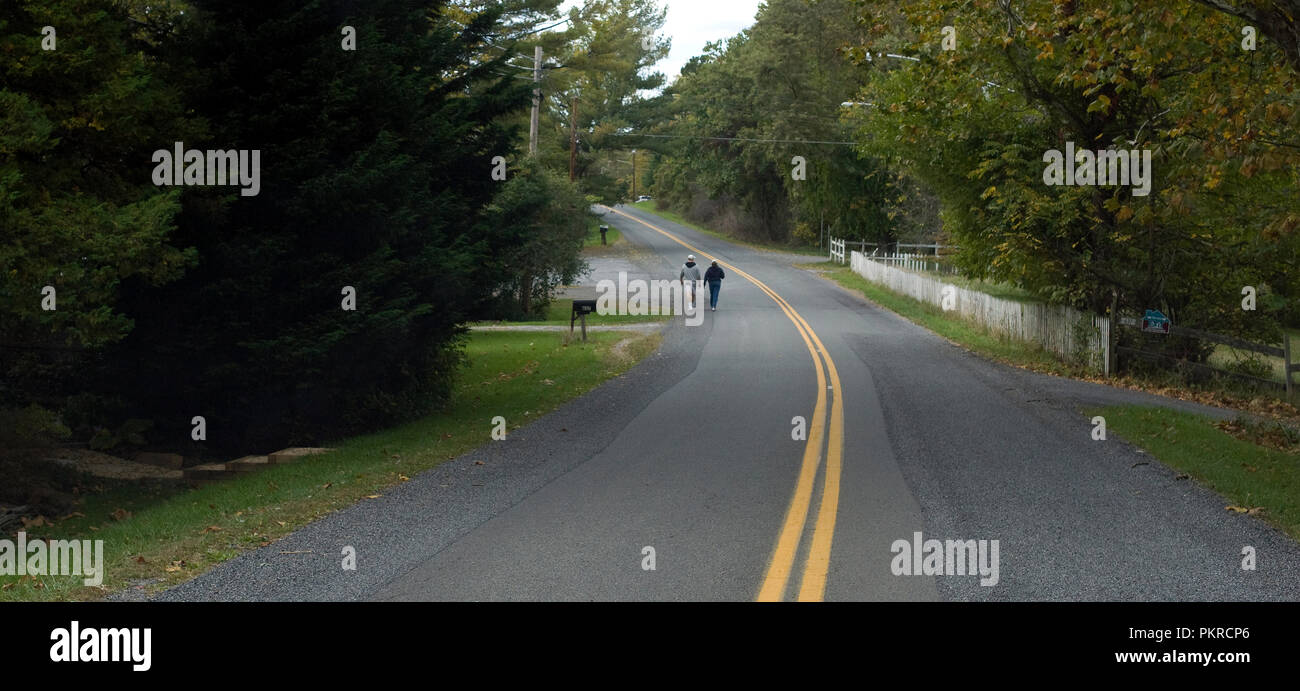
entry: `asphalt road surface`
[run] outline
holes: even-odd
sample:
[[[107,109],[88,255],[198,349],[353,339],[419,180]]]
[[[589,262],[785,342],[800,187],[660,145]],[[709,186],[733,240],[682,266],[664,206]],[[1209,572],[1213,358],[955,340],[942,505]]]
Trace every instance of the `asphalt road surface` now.
[[[1115,438],[1095,442],[1083,406],[1143,401],[1226,417],[1225,411],[1017,370],[982,359],[793,265],[791,257],[739,247],[625,206],[604,218],[658,261],[662,278],[674,278],[687,252],[720,260],[727,272],[718,309],[694,327],[678,316],[666,329],[662,349],[637,368],[500,441],[413,478],[372,501],[338,512],[260,550],[247,553],[159,596],[162,600],[1177,600],[1300,600],[1300,546],[1259,520],[1224,510],[1225,500]],[[930,563],[894,552],[895,541],[913,542],[915,534],[975,550],[920,549]],[[341,547],[357,549],[357,571],[341,569]],[[1241,569],[1245,546],[1256,550],[1257,570]],[[930,574],[894,575],[904,562]],[[806,439],[797,439],[795,417],[803,417]]]

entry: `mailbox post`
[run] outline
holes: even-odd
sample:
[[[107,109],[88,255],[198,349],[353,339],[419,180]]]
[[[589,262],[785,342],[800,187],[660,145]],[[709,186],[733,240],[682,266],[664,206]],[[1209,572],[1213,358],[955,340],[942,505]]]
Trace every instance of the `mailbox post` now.
[[[599,228],[601,243],[602,245],[606,245],[606,234],[610,226],[602,224]]]
[[[571,333],[573,332],[575,321],[580,320],[582,327],[582,338],[585,343],[587,339],[586,322],[585,318],[587,314],[596,312],[597,300],[592,299],[588,300],[580,300],[576,299],[572,301],[571,326]]]

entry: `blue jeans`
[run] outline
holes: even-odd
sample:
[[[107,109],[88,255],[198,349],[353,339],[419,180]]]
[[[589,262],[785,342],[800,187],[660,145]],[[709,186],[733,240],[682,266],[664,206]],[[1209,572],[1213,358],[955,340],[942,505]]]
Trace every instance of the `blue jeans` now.
[[[714,281],[709,281],[708,284],[710,292],[710,308],[716,308],[719,293],[721,286],[721,282],[719,279]]]

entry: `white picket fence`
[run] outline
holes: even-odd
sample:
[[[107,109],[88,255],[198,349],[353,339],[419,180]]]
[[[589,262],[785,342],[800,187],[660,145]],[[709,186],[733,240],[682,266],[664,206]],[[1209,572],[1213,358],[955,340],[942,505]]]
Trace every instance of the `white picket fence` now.
[[[829,250],[830,258],[841,264],[845,264],[845,254],[844,239],[836,239],[832,237],[829,242]]]
[[[958,314],[963,318],[986,328],[991,333],[1003,338],[1037,344],[1067,359],[1085,357],[1089,366],[1108,375],[1109,354],[1108,350],[1110,325],[1107,317],[1087,314],[1066,306],[1049,305],[1044,303],[1025,303],[994,297],[990,295],[945,283],[935,278],[889,266],[855,250],[851,252],[850,266],[854,272],[895,292]],[[1085,323],[1088,328],[1078,328]]]
[[[906,253],[880,256],[874,253],[866,256],[874,261],[909,271],[939,273],[956,274],[958,269],[948,264],[938,262],[933,255],[925,255]]]

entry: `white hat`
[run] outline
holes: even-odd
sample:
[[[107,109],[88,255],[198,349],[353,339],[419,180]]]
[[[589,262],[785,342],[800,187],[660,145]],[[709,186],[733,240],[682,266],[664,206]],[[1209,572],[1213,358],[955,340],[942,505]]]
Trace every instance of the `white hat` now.
[[[688,260],[692,260],[692,262],[695,258],[696,257],[692,254],[689,254],[687,258]]]

